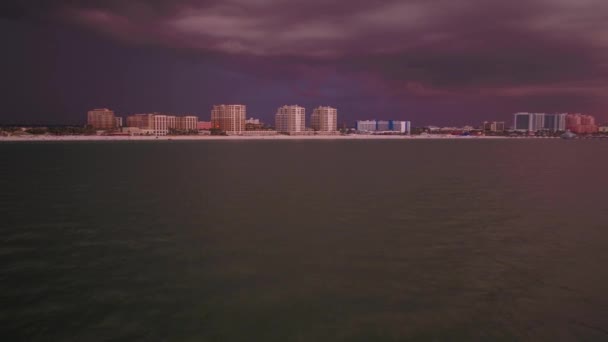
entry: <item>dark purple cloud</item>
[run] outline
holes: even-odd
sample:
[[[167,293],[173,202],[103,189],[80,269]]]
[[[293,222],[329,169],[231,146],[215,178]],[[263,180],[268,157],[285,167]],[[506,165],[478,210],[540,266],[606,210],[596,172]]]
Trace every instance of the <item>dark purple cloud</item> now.
[[[73,29],[96,33],[128,49],[150,49],[171,51],[177,60],[188,60],[176,74],[198,69],[202,74],[215,75],[218,87],[252,101],[260,115],[269,117],[273,109],[287,102],[332,104],[347,109],[348,120],[368,116],[409,115],[425,123],[432,121],[460,123],[494,117],[506,119],[511,110],[588,111],[603,117],[608,101],[608,2],[601,0],[535,0],[519,1],[485,0],[389,1],[321,0],[297,1],[282,0],[170,1],[91,1],[31,1],[26,5],[3,4],[3,18],[10,21],[69,25]],[[235,96],[212,91],[218,102]],[[249,83],[232,89],[230,80]],[[202,61],[209,73],[203,73],[198,61]],[[137,74],[122,82],[132,82],[138,78]],[[184,89],[197,82],[184,82]]]

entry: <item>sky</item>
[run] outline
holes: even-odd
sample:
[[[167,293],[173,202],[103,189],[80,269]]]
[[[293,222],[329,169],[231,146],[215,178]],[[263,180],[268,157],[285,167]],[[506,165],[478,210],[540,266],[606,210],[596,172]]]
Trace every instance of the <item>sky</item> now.
[[[106,107],[123,116],[135,113],[160,112],[197,115],[207,121],[213,104],[238,103],[247,105],[247,114],[271,123],[277,108],[288,103],[306,106],[308,115],[319,104],[338,107],[339,122],[350,124],[359,119],[408,119],[415,125],[479,125],[483,120],[511,120],[513,112],[583,112],[595,115],[600,122],[608,121],[608,1],[602,0],[331,0],[149,0],[57,0],[3,1],[0,5],[0,37],[5,45],[0,56],[2,105],[0,109],[0,123],[84,124],[88,109]]]

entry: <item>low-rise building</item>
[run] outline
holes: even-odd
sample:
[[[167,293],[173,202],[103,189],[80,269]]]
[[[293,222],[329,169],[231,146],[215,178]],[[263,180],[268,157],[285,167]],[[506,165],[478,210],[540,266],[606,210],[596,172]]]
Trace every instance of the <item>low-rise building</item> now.
[[[211,121],[198,121],[197,124],[197,128],[199,131],[206,130],[211,130],[212,126],[212,125]]]
[[[411,134],[411,121],[389,120],[361,120],[356,122],[356,130],[360,132],[383,133],[394,133]]]
[[[377,129],[377,121],[375,120],[358,120],[360,121],[356,121],[356,130],[360,132],[375,132]]]
[[[482,130],[488,132],[501,132],[505,131],[505,122],[503,121],[484,121],[483,125],[482,126]]]

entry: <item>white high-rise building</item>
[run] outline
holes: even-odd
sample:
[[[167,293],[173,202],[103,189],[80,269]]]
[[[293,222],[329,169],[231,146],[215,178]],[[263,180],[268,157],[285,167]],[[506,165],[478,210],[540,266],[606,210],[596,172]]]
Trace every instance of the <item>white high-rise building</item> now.
[[[411,132],[411,122],[409,121],[392,121],[392,125],[391,130],[395,132],[398,132],[404,134],[408,134],[408,136]]]
[[[527,131],[532,132],[543,131],[550,131],[554,132],[566,130],[566,114],[562,113],[554,114],[521,112],[514,114],[514,129],[517,131]]]
[[[296,134],[301,133],[306,131],[305,122],[305,108],[297,105],[286,105],[279,108],[275,116],[275,125],[277,132],[291,134]]]
[[[167,115],[154,115],[153,118],[153,128],[156,136],[163,136],[168,134],[168,119]]]
[[[316,108],[315,108],[311,116],[311,124],[312,128],[316,131],[323,132],[337,132],[337,109],[327,106],[321,106]]]
[[[246,105],[214,105],[211,114],[212,127],[217,128],[229,134],[241,134],[245,131],[246,117]]]
[[[376,120],[360,120],[356,122],[356,130],[362,132],[373,132],[377,130],[377,124]]]

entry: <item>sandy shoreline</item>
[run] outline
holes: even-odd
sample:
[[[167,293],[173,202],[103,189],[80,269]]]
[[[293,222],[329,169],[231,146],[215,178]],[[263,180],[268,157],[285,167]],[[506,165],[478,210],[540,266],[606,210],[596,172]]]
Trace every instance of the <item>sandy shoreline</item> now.
[[[433,135],[399,136],[385,135],[354,135],[330,135],[296,136],[276,135],[278,136],[157,136],[159,137],[151,136],[16,136],[0,137],[0,142],[46,142],[81,141],[237,141],[260,140],[426,140],[430,139],[439,140],[482,140],[489,139],[493,140],[500,139],[517,139],[519,138],[497,136],[467,136]],[[535,138],[533,137],[524,137],[527,138]]]

